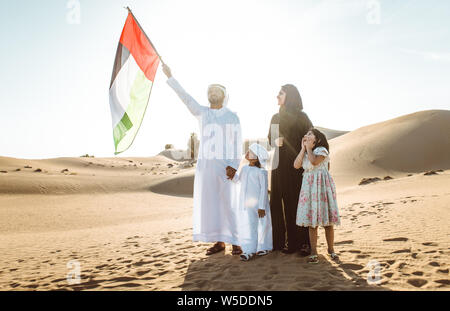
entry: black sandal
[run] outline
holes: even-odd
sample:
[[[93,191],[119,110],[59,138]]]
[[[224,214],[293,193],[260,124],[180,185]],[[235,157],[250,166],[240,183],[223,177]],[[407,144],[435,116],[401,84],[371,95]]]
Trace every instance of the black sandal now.
[[[220,245],[222,244],[217,243],[215,244],[214,245],[214,246],[208,249],[207,250],[206,255],[212,255],[214,254],[222,251],[225,250],[225,246]]]
[[[304,244],[300,250],[300,255],[304,257],[307,256],[311,254],[311,250],[309,246],[306,244]]]

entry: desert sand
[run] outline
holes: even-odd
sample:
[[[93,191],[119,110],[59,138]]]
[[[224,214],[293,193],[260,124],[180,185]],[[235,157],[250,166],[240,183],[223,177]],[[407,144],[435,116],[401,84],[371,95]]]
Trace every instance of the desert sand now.
[[[340,262],[332,262],[326,254],[326,244],[323,229],[319,230],[320,264],[310,266],[303,257],[276,252],[246,263],[231,255],[231,246],[227,245],[226,251],[209,257],[204,254],[209,244],[192,242],[192,188],[195,168],[187,162],[178,162],[162,155],[142,158],[122,157],[101,158],[73,157],[34,160],[0,157],[0,290],[449,290],[450,226],[450,111],[434,110],[419,112],[361,128],[348,133],[341,133],[330,141],[331,171],[336,183],[342,223],[336,230],[336,250],[340,256]],[[67,275],[73,267],[67,265],[72,261],[80,263],[81,281],[77,284],[68,284]],[[379,282],[367,282],[368,277],[379,271]],[[362,178],[376,178],[380,180],[360,185]]]

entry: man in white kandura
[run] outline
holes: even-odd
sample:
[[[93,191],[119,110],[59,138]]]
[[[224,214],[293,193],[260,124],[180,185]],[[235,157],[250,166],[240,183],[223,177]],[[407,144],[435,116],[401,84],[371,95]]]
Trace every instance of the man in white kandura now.
[[[208,95],[209,107],[199,105],[196,100],[191,97],[172,76],[170,68],[163,63],[163,71],[168,78],[167,83],[174,90],[190,111],[199,121],[200,129],[200,141],[197,164],[194,181],[193,232],[193,241],[216,242],[213,246],[207,250],[207,256],[225,250],[225,243],[233,244],[232,255],[240,255],[242,251],[238,243],[237,221],[236,217],[237,201],[236,185],[227,177],[238,169],[240,162],[242,146],[240,122],[238,116],[226,107],[228,98],[226,90],[222,85],[216,84],[208,86]]]

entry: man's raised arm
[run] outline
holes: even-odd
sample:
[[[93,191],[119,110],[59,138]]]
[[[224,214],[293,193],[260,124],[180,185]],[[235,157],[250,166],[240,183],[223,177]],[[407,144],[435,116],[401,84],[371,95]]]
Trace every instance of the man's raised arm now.
[[[198,104],[196,100],[189,95],[181,86],[177,80],[173,77],[170,68],[165,64],[163,64],[162,67],[164,73],[168,78],[167,82],[172,89],[176,92],[179,97],[187,107],[194,116],[200,116],[205,109],[207,109],[207,107],[202,106]]]

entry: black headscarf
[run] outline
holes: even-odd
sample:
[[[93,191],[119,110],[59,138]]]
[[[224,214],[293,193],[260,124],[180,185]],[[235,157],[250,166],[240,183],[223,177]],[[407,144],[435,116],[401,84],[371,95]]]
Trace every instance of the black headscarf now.
[[[302,99],[298,90],[293,84],[287,84],[281,87],[286,94],[285,104],[279,107],[280,135],[284,137],[288,153],[292,156],[296,155],[300,151],[301,145],[301,138],[306,132],[308,128],[312,125],[307,116],[303,111]]]
[[[284,105],[280,107],[280,112],[285,109],[286,110],[291,113],[297,114],[303,110],[303,106],[302,101],[300,94],[298,90],[294,85],[290,84],[285,84],[287,85],[282,86],[282,90],[286,93],[286,98],[285,103]]]

